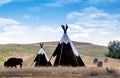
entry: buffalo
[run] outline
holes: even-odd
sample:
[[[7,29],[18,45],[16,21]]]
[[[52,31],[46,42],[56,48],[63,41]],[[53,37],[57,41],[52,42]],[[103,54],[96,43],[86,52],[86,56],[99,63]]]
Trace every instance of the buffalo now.
[[[19,58],[9,58],[8,60],[4,62],[4,67],[8,67],[6,68],[10,67],[14,68],[13,67],[17,68],[17,64],[18,66],[19,64],[21,69],[23,64],[21,63],[23,63],[23,59]]]

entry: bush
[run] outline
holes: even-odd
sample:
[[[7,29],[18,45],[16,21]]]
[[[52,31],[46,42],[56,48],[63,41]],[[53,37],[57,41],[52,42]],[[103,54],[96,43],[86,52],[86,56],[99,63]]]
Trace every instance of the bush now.
[[[108,45],[108,51],[109,49],[108,55],[109,57],[116,58],[120,59],[120,41],[110,41]]]

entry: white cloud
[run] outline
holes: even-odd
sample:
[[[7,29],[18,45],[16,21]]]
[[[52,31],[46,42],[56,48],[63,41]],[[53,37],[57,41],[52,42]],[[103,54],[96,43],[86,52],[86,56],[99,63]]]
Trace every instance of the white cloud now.
[[[5,26],[12,25],[16,25],[21,24],[19,22],[14,20],[10,18],[0,18],[0,27]]]
[[[33,18],[29,15],[24,15],[23,17],[26,19],[28,19]]]
[[[70,23],[69,25],[68,23],[69,28],[68,30],[68,34],[71,40],[79,41],[84,42],[88,42],[103,45],[107,45],[108,42],[114,38],[117,39],[119,39],[120,19],[120,14],[114,14],[106,13],[105,11],[101,10],[98,9],[93,7],[88,7],[90,8],[86,8],[80,11],[75,11],[68,14],[67,18]],[[29,26],[24,26],[19,22],[13,19],[7,18],[0,18],[0,43],[29,43],[33,42],[50,41],[55,41],[60,40],[60,39],[62,35],[63,31],[61,28],[62,27],[54,27],[47,25],[42,25],[33,27]]]
[[[94,7],[91,7],[87,8],[82,9],[84,10],[79,11],[75,11],[68,14],[67,17],[68,21],[74,24],[76,24],[71,26],[75,26],[76,28],[71,29],[74,31],[78,30],[76,31],[81,31],[76,33],[75,32],[74,36],[71,36],[77,39],[75,40],[81,41],[92,42],[96,44],[107,45],[107,43],[111,40],[116,36],[119,36],[120,23],[119,20],[120,22],[120,14],[113,14],[107,13],[103,10],[98,9]],[[77,28],[76,26],[74,25],[77,25]],[[81,35],[82,34],[84,35]]]
[[[111,33],[106,31],[102,31],[98,33],[101,35],[110,35]]]
[[[81,25],[73,24],[69,24],[69,28],[71,31],[72,32],[81,32],[85,33],[83,32],[87,33],[85,32],[89,33],[94,31],[94,28],[87,28],[89,29],[82,28],[82,26]]]
[[[1,18],[0,19],[4,19],[2,22],[1,20],[1,24],[4,24],[5,26],[0,25],[1,29],[0,30],[0,44],[13,43],[32,43],[46,41],[59,41],[63,34],[63,31],[61,27],[55,27],[44,25],[39,26],[39,27],[37,26],[33,27],[29,26],[25,26],[21,25],[22,24],[17,21],[13,19]],[[68,33],[71,39],[74,40],[80,38],[84,38],[82,39],[86,38],[85,39],[89,37],[91,32],[93,32],[93,30],[91,29],[85,29],[79,26],[74,24],[69,24],[71,25],[67,25],[69,26]]]
[[[5,19],[1,21],[0,20],[1,25],[0,23],[0,38],[1,36],[0,40],[0,44],[13,43],[32,43],[46,41],[50,41],[55,40],[53,41],[59,40],[59,39],[62,34],[60,34],[62,30],[63,29],[59,30],[59,26],[58,28],[56,27],[52,27],[44,25],[38,27],[38,26],[33,27],[29,26],[25,26],[21,25],[18,21],[12,19],[0,18],[1,19]],[[2,25],[4,24],[5,26]]]
[[[67,4],[74,3],[81,3],[87,5],[85,4],[89,5],[93,5],[100,4],[101,5],[111,3],[116,3],[120,1],[118,0],[51,0],[51,2],[50,3],[46,3],[45,6],[52,7],[61,7]]]
[[[0,5],[6,4],[11,2],[13,0],[0,0]]]
[[[115,14],[115,15],[107,13],[102,10],[96,9],[98,8],[90,7],[88,8],[86,8],[79,12],[75,11],[76,12],[72,12],[68,14],[67,19],[70,20],[74,21],[74,23],[78,23],[78,24],[87,26],[88,27],[103,27],[101,28],[106,27],[110,27],[108,28],[112,27],[112,28],[120,25],[120,21],[119,23],[120,18],[120,14]]]
[[[90,34],[89,36],[89,33],[74,33],[76,34],[72,34],[71,37],[71,38],[75,39],[82,38],[89,38]]]
[[[87,3],[90,4],[98,4],[103,3],[101,4],[106,3],[115,3],[120,1],[118,0],[87,0]]]
[[[61,7],[66,4],[73,3],[77,3],[81,0],[53,0],[52,2],[45,4],[45,6],[52,7]]]
[[[0,37],[1,35],[0,42],[1,43],[32,43],[44,41],[54,40],[54,37],[56,40],[55,34],[54,36],[55,32],[52,32],[48,29],[49,30],[45,30],[41,28],[41,29],[40,31],[39,27],[35,27],[35,28],[27,26],[10,26],[8,27],[4,27],[2,31],[1,33],[0,31]],[[45,28],[47,29],[48,27]],[[56,35],[57,37],[57,34]]]
[[[0,0],[0,5],[2,5],[13,2],[18,2],[29,1],[33,1],[31,0]]]
[[[35,6],[33,7],[29,7],[28,10],[30,10],[32,12],[37,12],[41,10],[41,6]]]
[[[111,40],[116,40],[120,41],[120,36],[116,37],[115,37]]]

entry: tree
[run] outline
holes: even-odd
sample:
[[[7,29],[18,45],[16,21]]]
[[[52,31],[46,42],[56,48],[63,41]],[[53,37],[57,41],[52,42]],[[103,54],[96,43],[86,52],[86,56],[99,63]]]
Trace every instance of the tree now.
[[[108,55],[109,57],[116,58],[120,59],[120,41],[110,41],[108,45],[108,51],[109,49]]]

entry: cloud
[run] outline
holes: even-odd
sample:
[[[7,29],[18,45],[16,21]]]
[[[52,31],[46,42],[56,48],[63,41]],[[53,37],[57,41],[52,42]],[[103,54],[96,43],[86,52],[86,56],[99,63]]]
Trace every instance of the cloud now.
[[[44,4],[46,5],[44,6],[53,7],[61,7],[67,4],[73,3],[77,3],[81,0],[53,0],[52,2]]]
[[[16,43],[33,43],[38,42],[53,41],[59,41],[63,34],[63,31],[61,27],[55,27],[47,25],[42,25],[33,27],[29,26],[25,26],[23,25],[19,22],[13,19],[4,18],[0,18],[1,19],[5,19],[2,21],[1,22],[0,28],[1,26],[0,33],[0,44]],[[69,24],[68,34],[72,40],[75,40],[79,38],[87,39],[90,35],[90,33],[94,31],[94,29],[85,29],[81,27],[78,25],[73,24]],[[4,23],[4,27],[3,25]]]
[[[120,1],[118,0],[87,0],[87,4],[98,4],[103,3],[101,4],[106,3],[116,3]]]
[[[117,3],[120,1],[118,0],[51,0],[51,2],[45,4],[45,6],[52,7],[63,7],[65,5],[69,4],[73,3],[71,4],[76,3],[80,3],[84,5],[96,5],[100,4],[101,5],[110,3],[108,4],[112,3],[110,4]]]
[[[32,17],[29,15],[24,15],[23,17],[26,19],[30,19]]]
[[[120,22],[120,14],[115,14],[115,15],[107,13],[102,10],[100,10],[94,7],[88,7],[90,8],[86,8],[79,12],[75,11],[70,13],[67,15],[67,19],[70,20],[74,21],[76,23],[83,25],[83,24],[88,27],[101,27],[99,28],[103,27],[101,28],[110,27],[108,28],[112,27],[110,28],[118,27],[120,25],[119,20]]]
[[[0,18],[0,27],[12,25],[16,25],[21,24],[19,22],[13,19],[9,18]]]
[[[0,5],[6,4],[12,2],[12,0],[0,0]]]
[[[46,41],[53,41],[51,40],[55,41],[60,39],[58,38],[60,38],[62,29],[59,28],[61,27],[51,27],[46,25],[34,26],[36,27],[29,26],[25,26],[23,25],[19,22],[13,19],[8,18],[10,19],[4,18],[0,18],[0,38],[1,36],[0,40],[0,44],[15,43],[32,43]]]
[[[71,25],[76,27],[76,29],[77,30],[74,30],[74,28],[71,30],[73,31],[79,31],[81,32],[73,33],[74,35],[72,37],[77,40],[80,41],[92,42],[96,44],[105,45],[107,45],[107,41],[108,42],[114,38],[115,36],[119,36],[120,23],[119,20],[120,22],[120,14],[111,14],[104,11],[105,10],[98,9],[94,7],[87,7],[89,8],[85,8],[79,11],[75,11],[68,14],[67,17],[68,21],[72,23],[70,24],[75,24],[73,25]],[[76,26],[74,25],[77,25],[77,28]],[[115,38],[118,39],[120,38]]]
[[[110,35],[111,33],[106,31],[102,31],[98,33],[101,35]]]
[[[89,36],[89,33],[75,33],[77,34],[73,34],[72,33],[71,38],[75,39],[82,38],[89,38],[90,34]]]
[[[111,40],[116,40],[120,41],[120,36],[118,36],[114,38]]]
[[[119,39],[120,19],[120,14],[111,14],[104,11],[105,10],[98,9],[94,7],[90,7],[86,8],[82,9],[84,10],[76,11],[72,12],[67,15],[67,21],[71,23],[68,24],[69,27],[68,32],[68,34],[71,40],[79,41],[84,42],[88,42],[103,45],[107,45],[107,43],[111,40],[115,38],[115,39]],[[25,26],[23,25],[18,21],[11,18],[0,18],[0,34],[1,40],[0,38],[0,43],[31,43],[35,42],[50,41],[59,41],[63,33],[63,30],[60,28],[62,27],[55,27],[47,25],[33,26],[35,27],[29,26]],[[29,15],[27,16],[26,14],[26,17],[29,17]]]
[[[34,7],[29,7],[28,10],[30,10],[32,12],[39,12],[41,10],[41,6],[32,6]]]
[[[7,3],[16,2],[21,2],[30,1],[34,1],[32,0],[0,0],[0,5],[9,4]]]
[[[90,28],[86,29],[79,25],[75,24],[69,24],[69,32],[74,33],[90,33],[94,31],[94,28]]]

